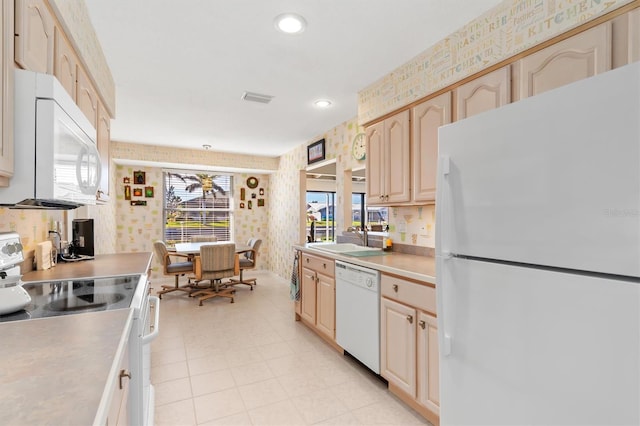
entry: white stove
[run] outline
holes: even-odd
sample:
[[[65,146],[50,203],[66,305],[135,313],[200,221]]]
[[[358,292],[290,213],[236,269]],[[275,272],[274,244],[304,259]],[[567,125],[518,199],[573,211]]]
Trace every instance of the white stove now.
[[[24,261],[23,250],[19,235],[14,232],[8,232],[4,233],[0,233],[0,315],[3,315],[19,311],[31,302],[31,298],[27,292],[23,288],[20,281],[21,277],[19,264]]]

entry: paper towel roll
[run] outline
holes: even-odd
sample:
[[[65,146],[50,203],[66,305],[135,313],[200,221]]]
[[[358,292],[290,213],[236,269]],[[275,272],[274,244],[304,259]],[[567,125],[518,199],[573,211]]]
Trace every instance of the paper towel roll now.
[[[51,268],[52,254],[52,242],[49,240],[36,244],[35,254],[35,258],[37,270],[45,270]]]

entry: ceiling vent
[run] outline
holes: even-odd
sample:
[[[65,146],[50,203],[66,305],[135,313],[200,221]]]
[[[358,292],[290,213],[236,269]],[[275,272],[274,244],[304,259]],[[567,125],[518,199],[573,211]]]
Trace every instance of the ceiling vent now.
[[[242,100],[253,102],[256,102],[266,104],[270,103],[273,98],[273,96],[250,92],[245,91],[242,96]]]

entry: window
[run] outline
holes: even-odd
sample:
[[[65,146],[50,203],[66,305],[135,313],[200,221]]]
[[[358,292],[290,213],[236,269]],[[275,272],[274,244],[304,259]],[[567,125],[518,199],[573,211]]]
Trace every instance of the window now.
[[[324,192],[308,191],[306,195],[307,209],[307,242],[327,242],[335,240],[335,221],[334,217],[335,205],[335,192]]]
[[[182,173],[167,171],[164,175],[164,207],[163,211],[164,223],[164,238],[167,244],[171,246],[176,243],[189,241],[192,235],[209,235],[214,236],[220,241],[232,241],[233,206],[231,189],[232,185],[232,177],[227,175],[215,175],[205,172]]]
[[[352,226],[361,228],[368,225],[372,231],[383,231],[388,222],[388,207],[375,207],[367,206],[365,202],[366,198],[364,193],[352,193]],[[364,224],[361,218],[365,217]]]

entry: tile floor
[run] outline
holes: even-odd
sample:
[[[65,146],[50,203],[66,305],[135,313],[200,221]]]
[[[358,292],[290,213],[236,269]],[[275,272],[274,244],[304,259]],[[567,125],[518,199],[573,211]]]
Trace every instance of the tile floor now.
[[[152,344],[151,376],[156,393],[155,425],[416,425],[429,423],[387,391],[385,384],[358,364],[339,354],[305,326],[294,320],[293,305],[289,298],[288,282],[266,271],[257,271],[249,275],[258,277],[258,285],[253,292],[246,286],[237,286],[235,304],[221,298],[207,300],[201,308],[197,301],[181,292],[166,293],[162,298],[160,336]],[[151,281],[156,290],[163,283],[172,283],[170,279]]]

